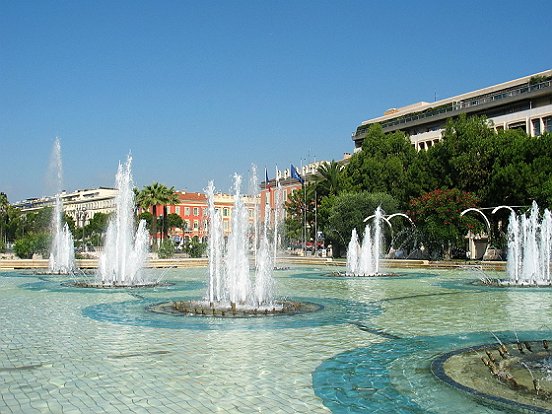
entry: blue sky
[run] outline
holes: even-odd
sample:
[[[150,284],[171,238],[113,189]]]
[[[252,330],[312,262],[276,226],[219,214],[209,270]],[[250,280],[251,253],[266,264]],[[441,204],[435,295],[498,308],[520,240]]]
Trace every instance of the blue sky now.
[[[552,68],[551,1],[366,1],[354,0],[208,1],[5,1],[0,1],[0,190],[7,193],[10,201],[48,194],[47,180],[48,164],[55,137],[61,137],[64,168],[64,189],[113,186],[118,162],[132,151],[135,183],[141,187],[156,181],[190,191],[201,191],[211,178],[222,191],[229,191],[233,172],[246,174],[253,162],[260,170],[309,161],[339,159],[353,148],[351,134],[362,120],[381,115],[387,108],[440,99]]]

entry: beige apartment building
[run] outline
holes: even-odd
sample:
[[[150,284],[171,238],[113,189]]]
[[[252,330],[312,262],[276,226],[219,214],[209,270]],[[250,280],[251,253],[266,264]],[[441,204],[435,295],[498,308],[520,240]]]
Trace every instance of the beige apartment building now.
[[[408,135],[413,146],[418,150],[424,150],[432,146],[441,139],[447,120],[464,113],[469,116],[478,115],[487,117],[491,126],[497,130],[504,129],[520,129],[532,136],[537,136],[546,131],[552,132],[552,69],[485,88],[430,103],[426,102],[420,102],[400,108],[392,108],[386,111],[383,116],[370,119],[361,123],[352,135],[356,150],[360,149],[369,126],[376,123],[380,124],[385,132],[403,131]]]

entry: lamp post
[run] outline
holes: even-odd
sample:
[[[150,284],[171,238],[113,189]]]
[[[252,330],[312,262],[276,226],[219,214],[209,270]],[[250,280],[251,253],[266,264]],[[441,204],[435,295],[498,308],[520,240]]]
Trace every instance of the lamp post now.
[[[85,238],[85,224],[87,216],[87,209],[83,206],[81,207],[77,207],[76,211],[77,225],[79,221],[80,221],[82,228],[82,238],[83,252],[86,251]]]

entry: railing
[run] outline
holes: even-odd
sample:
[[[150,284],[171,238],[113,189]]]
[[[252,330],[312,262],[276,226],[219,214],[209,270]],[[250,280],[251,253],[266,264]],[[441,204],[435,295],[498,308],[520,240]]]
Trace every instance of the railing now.
[[[501,100],[552,87],[552,80],[548,80],[534,85],[526,84],[517,88],[505,91],[483,95],[468,99],[451,103],[435,109],[436,110],[429,109],[424,112],[420,112],[409,115],[402,116],[386,121],[380,123],[383,129],[389,127],[402,124],[406,124],[410,122],[435,116],[441,114],[479,106],[492,102],[500,101]],[[358,128],[354,136],[358,136],[366,131],[369,125]]]

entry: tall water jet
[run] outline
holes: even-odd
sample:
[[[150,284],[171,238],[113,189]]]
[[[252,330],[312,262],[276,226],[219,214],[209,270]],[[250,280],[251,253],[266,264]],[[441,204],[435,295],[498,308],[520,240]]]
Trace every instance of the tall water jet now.
[[[268,236],[268,232],[270,224],[270,209],[265,207],[265,213],[263,230],[257,252],[256,268],[255,269],[256,273],[254,289],[254,301],[256,306],[261,306],[264,304],[271,304],[273,300],[273,294],[274,280],[272,276],[272,272],[274,268],[274,257],[272,254],[271,247]]]
[[[277,259],[279,247],[281,246],[281,242],[283,230],[284,206],[282,201],[283,197],[281,184],[280,184],[278,176],[278,171],[276,171],[276,185],[274,191],[274,209],[273,232],[273,258],[275,269],[280,270],[285,270],[290,267],[280,265],[279,267],[277,264]]]
[[[51,225],[52,237],[49,260],[49,273],[59,273],[68,274],[74,271],[76,267],[75,265],[74,242],[71,232],[67,223],[63,223],[63,205],[61,196],[63,184],[62,178],[63,176],[62,170],[61,147],[60,139],[56,136],[53,149],[50,168],[52,169],[55,176],[56,195],[54,208]]]
[[[348,245],[347,254],[347,273],[353,275],[357,274],[359,258],[359,252],[360,248],[358,236],[356,228],[352,230],[351,238]]]
[[[209,272],[208,287],[208,293],[207,298],[210,303],[225,301],[224,292],[225,282],[223,278],[223,252],[224,246],[222,218],[220,212],[216,210],[214,201],[215,191],[214,181],[210,181],[206,190],[208,201],[209,230],[208,245]]]
[[[256,250],[256,261],[250,255],[250,239],[255,237],[249,230],[250,224],[248,207],[241,192],[241,176],[234,174],[234,199],[231,217],[231,232],[226,243],[224,242],[223,221],[220,213],[215,206],[215,186],[211,180],[205,190],[208,200],[208,260],[209,264],[207,294],[202,300],[180,301],[159,304],[149,309],[154,312],[193,316],[220,317],[259,317],[286,314],[286,315],[318,311],[321,307],[315,304],[290,301],[278,301],[274,299],[275,282],[273,276],[274,265],[273,256],[273,247],[268,236],[270,224],[270,209],[265,209],[264,226],[258,235],[259,244]],[[250,267],[250,262],[254,262],[253,271]]]
[[[552,256],[552,216],[549,210],[545,208],[544,215],[540,216],[537,203],[533,202],[529,215],[511,213],[508,228],[508,257],[507,268],[508,280],[502,280],[503,284],[512,285],[551,285],[550,263]]]
[[[145,220],[141,220],[136,231],[135,227],[134,210],[135,205],[133,189],[134,185],[131,172],[132,157],[128,155],[125,165],[119,164],[116,176],[116,186],[118,193],[115,200],[116,210],[109,223],[106,235],[104,250],[100,258],[97,279],[97,284],[104,286],[145,286],[154,285],[159,282],[150,280],[142,270],[147,261],[149,238]]]
[[[254,275],[250,275],[248,251],[249,251],[249,214],[241,193],[241,176],[235,174],[234,179],[234,202],[231,218],[232,230],[225,247],[222,223],[220,213],[216,211],[214,202],[215,190],[213,182],[210,182],[206,190],[209,209],[209,242],[208,246],[209,268],[208,294],[207,299],[208,303],[229,304],[245,307],[268,307],[273,305],[272,286],[272,259],[267,234],[267,225],[259,236],[260,243],[256,253],[256,262]]]
[[[356,228],[352,230],[351,239],[348,246],[347,255],[347,269],[346,276],[375,276],[382,275],[380,272],[380,258],[382,247],[382,242],[381,223],[383,219],[383,212],[379,206],[376,210],[371,224],[367,224],[365,228],[362,243],[359,242],[358,234]]]

